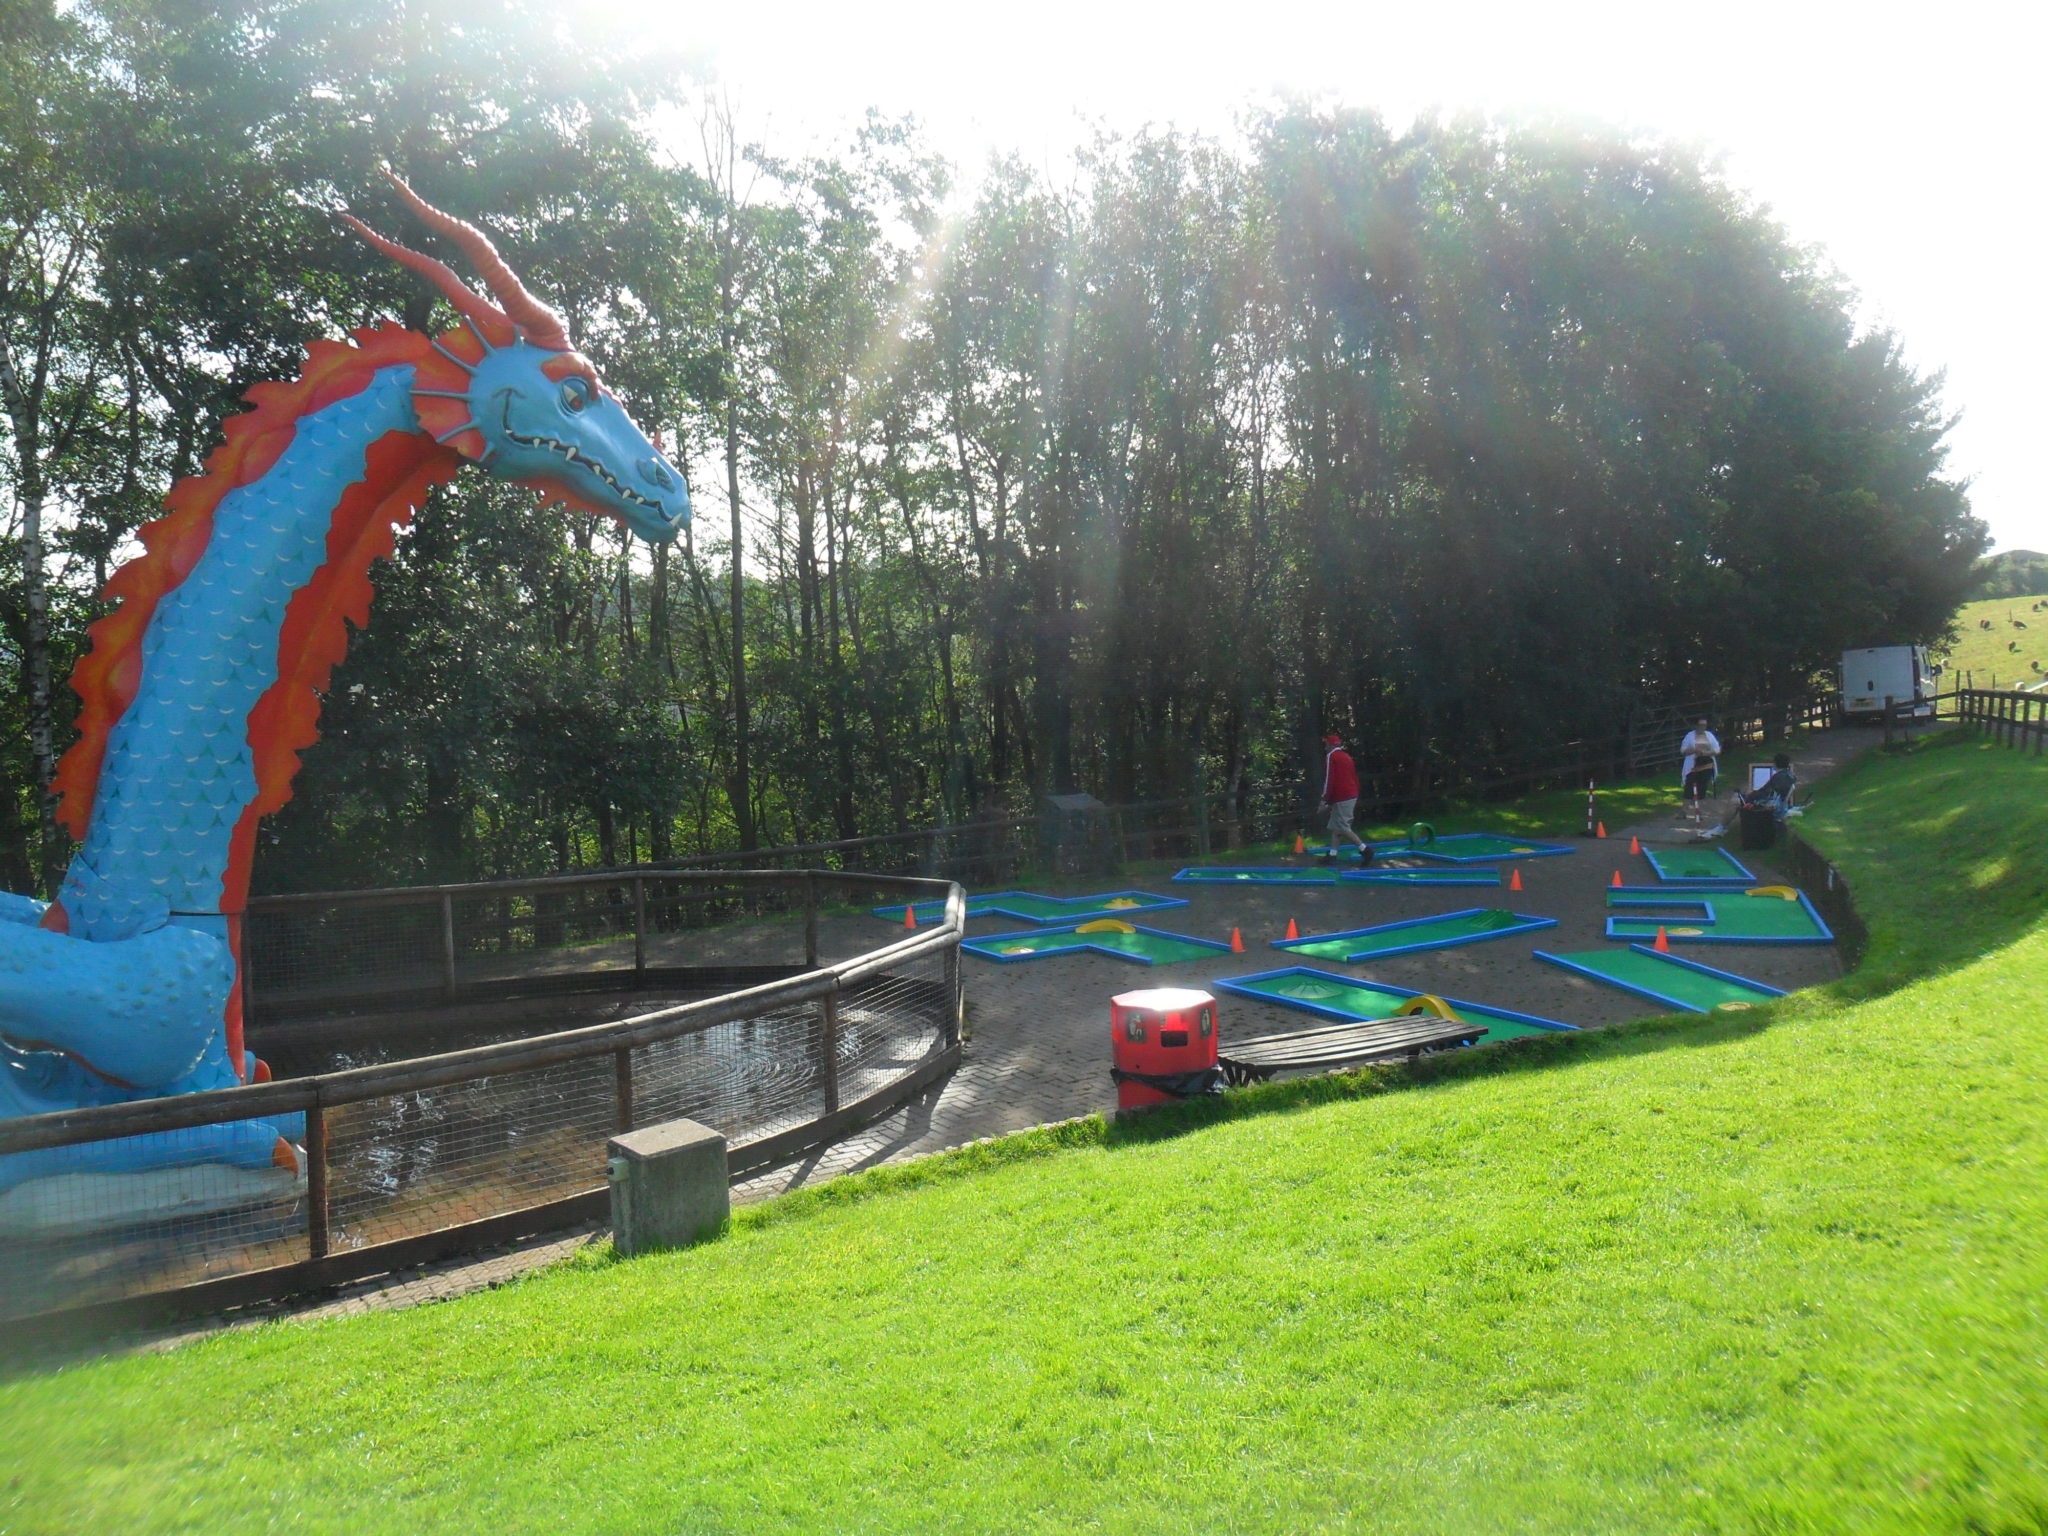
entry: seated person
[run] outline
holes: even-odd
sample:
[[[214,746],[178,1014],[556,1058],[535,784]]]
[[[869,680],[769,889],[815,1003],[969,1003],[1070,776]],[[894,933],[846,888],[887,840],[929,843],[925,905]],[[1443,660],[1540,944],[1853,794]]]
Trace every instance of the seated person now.
[[[1773,773],[1763,785],[1739,797],[1739,804],[1746,809],[1770,809],[1779,823],[1785,821],[1792,804],[1796,786],[1796,779],[1788,754],[1778,753],[1773,758]]]

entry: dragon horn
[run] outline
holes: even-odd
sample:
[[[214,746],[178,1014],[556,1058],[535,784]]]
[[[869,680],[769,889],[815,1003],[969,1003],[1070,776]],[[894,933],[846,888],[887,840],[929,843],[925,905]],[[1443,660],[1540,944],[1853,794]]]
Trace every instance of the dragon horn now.
[[[476,325],[506,323],[507,317],[470,288],[444,263],[386,238],[350,214],[344,213],[339,216],[373,247],[409,268],[427,277],[461,313]]]
[[[506,264],[484,231],[429,204],[387,166],[384,173],[423,222],[456,241],[475,265],[510,320],[536,345],[552,351],[574,351],[562,316],[532,295]]]

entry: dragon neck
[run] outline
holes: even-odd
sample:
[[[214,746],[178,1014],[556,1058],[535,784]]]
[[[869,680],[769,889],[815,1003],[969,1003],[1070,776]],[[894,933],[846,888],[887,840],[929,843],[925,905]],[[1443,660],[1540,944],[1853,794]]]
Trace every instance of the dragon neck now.
[[[413,390],[459,388],[464,371],[433,340],[400,327],[358,332],[353,343],[316,343],[300,379],[251,390],[251,411],[230,421],[205,473],[174,488],[166,516],[141,530],[145,553],[118,571],[103,595],[119,605],[92,628],[92,648],[76,668],[80,737],[61,763],[54,787],[63,798],[60,817],[81,842],[51,922],[86,939],[117,939],[176,917],[240,913],[246,900],[258,821],[288,801],[302,750],[317,738],[321,694],[347,646],[347,623],[366,624],[372,592],[368,571],[434,484],[453,475],[463,459],[436,439],[438,409],[422,410]]]

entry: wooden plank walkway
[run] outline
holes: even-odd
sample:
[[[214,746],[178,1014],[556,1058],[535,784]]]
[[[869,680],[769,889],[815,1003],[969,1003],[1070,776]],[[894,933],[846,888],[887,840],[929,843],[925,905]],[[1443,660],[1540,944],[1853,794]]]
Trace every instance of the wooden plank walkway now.
[[[1219,1065],[1232,1086],[1263,1080],[1282,1070],[1319,1071],[1346,1065],[1399,1058],[1415,1059],[1428,1050],[1474,1043],[1488,1033],[1485,1024],[1428,1015],[1355,1021],[1219,1044]]]

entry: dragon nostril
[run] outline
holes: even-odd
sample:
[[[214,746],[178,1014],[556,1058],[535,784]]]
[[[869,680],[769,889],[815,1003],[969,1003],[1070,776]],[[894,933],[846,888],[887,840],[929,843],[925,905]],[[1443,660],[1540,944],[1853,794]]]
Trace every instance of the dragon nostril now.
[[[673,481],[667,468],[659,457],[643,459],[639,464],[639,471],[643,479],[664,490],[672,487]]]

